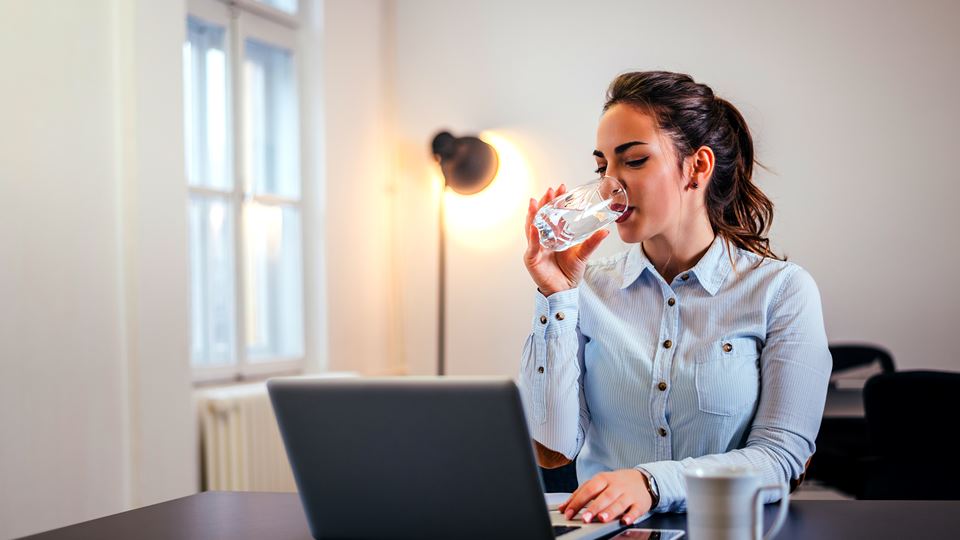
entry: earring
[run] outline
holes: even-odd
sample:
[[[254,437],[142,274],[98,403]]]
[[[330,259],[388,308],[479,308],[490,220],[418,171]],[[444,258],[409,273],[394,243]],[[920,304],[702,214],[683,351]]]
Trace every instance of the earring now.
[[[693,181],[691,185],[692,189],[697,189],[699,186],[698,182],[694,181]]]

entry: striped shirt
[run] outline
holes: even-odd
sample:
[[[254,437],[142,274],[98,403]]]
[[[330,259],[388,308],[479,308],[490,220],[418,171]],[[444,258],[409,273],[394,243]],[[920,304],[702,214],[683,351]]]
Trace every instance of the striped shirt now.
[[[800,476],[815,448],[832,362],[827,346],[819,292],[810,274],[795,264],[766,258],[758,267],[759,256],[726,243],[718,236],[694,267],[667,284],[638,245],[615,256],[589,263],[578,287],[546,297],[537,292],[533,328],[523,347],[519,384],[532,437],[545,446],[577,460],[577,475],[581,483],[602,471],[636,467],[652,474],[661,497],[656,511],[685,511],[686,503],[683,470],[695,466],[734,465],[751,467],[760,473],[763,484],[785,483]],[[780,496],[769,492],[767,503]]]

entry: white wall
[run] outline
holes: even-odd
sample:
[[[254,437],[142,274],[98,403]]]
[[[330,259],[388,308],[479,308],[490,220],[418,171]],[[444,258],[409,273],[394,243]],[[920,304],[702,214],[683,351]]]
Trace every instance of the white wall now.
[[[325,0],[324,5],[324,51],[325,161],[326,265],[329,353],[328,368],[335,371],[352,370],[370,374],[385,374],[402,369],[396,347],[391,345],[397,337],[395,310],[392,241],[395,208],[391,205],[392,157],[390,145],[388,74],[384,59],[387,33],[383,22],[389,18],[388,5],[381,0]]]
[[[190,397],[192,382],[189,364],[189,297],[185,169],[183,148],[182,53],[185,29],[185,8],[183,0],[157,2],[150,0],[117,0],[121,63],[116,71],[121,75],[122,133],[115,133],[120,142],[121,161],[122,225],[120,235],[124,259],[124,306],[129,397],[131,476],[129,507],[138,507],[193,493],[197,488],[196,416]]]
[[[114,42],[110,2],[66,5],[58,2],[2,4],[0,40],[4,127],[0,131],[0,183],[4,205],[0,235],[4,263],[0,267],[0,318],[0,424],[3,433],[0,448],[0,536],[7,538],[123,508],[127,491],[124,432],[127,428],[123,408],[127,386],[122,367],[120,268],[118,193],[116,186],[114,124],[116,112],[109,86],[101,84],[114,76],[110,49]]]
[[[538,196],[548,185],[580,183],[592,176],[595,129],[607,83],[619,72],[662,68],[690,73],[741,108],[753,130],[760,160],[777,173],[759,172],[757,181],[777,205],[772,238],[775,248],[811,271],[821,288],[830,340],[860,340],[888,345],[902,368],[960,369],[951,334],[960,326],[960,288],[951,277],[960,260],[953,235],[960,227],[951,145],[960,114],[956,91],[960,84],[960,33],[955,31],[960,9],[956,2],[743,2],[606,2],[404,0],[395,4],[396,144],[403,152],[396,205],[403,218],[399,271],[405,298],[399,315],[404,322],[404,354],[413,372],[429,373],[433,368],[436,308],[435,213],[428,175],[434,166],[425,150],[434,132],[445,126],[462,133],[489,129],[507,132],[528,156]],[[515,220],[516,236],[501,238],[497,250],[481,249],[477,238],[451,232],[448,256],[448,361],[452,373],[515,373],[521,345],[529,329],[533,288],[522,265],[522,211]],[[618,239],[605,242],[600,255],[623,249]]]
[[[180,62],[184,14],[183,3],[131,0],[43,1],[0,2],[0,159],[0,258],[0,537],[23,535],[187,494],[196,489],[196,450],[187,358],[186,222],[181,109]]]

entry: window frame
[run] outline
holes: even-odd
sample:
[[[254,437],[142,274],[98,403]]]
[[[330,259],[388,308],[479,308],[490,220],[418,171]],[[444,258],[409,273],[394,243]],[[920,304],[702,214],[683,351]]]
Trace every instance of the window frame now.
[[[250,38],[291,51],[293,64],[293,86],[296,92],[297,110],[302,111],[303,93],[299,40],[297,34],[301,5],[295,15],[253,0],[188,0],[186,15],[224,27],[226,32],[225,47],[226,51],[227,151],[231,163],[233,187],[228,191],[206,186],[193,186],[187,178],[187,205],[193,197],[225,201],[232,205],[233,232],[234,308],[235,361],[231,364],[207,366],[193,364],[192,353],[190,360],[194,384],[261,378],[271,375],[302,373],[306,364],[307,306],[302,304],[300,319],[303,329],[303,354],[296,356],[278,356],[251,361],[247,349],[247,300],[243,293],[247,282],[244,219],[245,208],[251,204],[297,209],[300,222],[299,262],[302,294],[308,289],[306,271],[305,246],[311,236],[305,226],[307,206],[304,201],[303,138],[303,122],[299,117],[296,124],[299,164],[299,194],[297,198],[255,193],[253,179],[247,178],[244,163],[246,155],[244,106],[246,94],[243,71],[245,41]]]

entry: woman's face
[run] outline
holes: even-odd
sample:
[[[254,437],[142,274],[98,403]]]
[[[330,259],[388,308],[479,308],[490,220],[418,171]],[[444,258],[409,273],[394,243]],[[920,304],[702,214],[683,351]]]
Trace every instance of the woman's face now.
[[[684,180],[678,167],[675,152],[669,138],[659,133],[654,118],[631,105],[621,103],[611,107],[602,115],[598,128],[595,154],[599,174],[613,177],[625,184],[628,197],[628,210],[617,222],[618,231],[623,241],[629,243],[638,243],[668,231],[670,227],[677,227],[681,203],[682,184]]]

